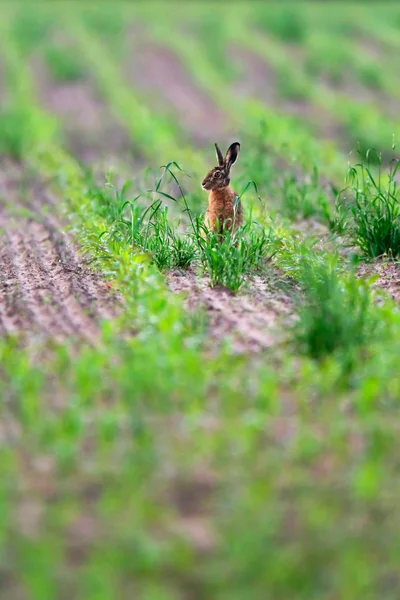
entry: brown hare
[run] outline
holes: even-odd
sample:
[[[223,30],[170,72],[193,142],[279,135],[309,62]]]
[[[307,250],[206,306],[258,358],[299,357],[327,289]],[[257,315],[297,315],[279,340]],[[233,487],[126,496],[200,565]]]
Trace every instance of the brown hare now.
[[[215,144],[218,166],[210,170],[202,182],[202,189],[209,191],[208,207],[207,208],[204,221],[207,229],[211,229],[221,234],[224,228],[233,231],[242,224],[242,207],[238,196],[230,186],[230,170],[237,160],[240,149],[240,144],[236,141],[228,149],[224,158],[216,142]]]

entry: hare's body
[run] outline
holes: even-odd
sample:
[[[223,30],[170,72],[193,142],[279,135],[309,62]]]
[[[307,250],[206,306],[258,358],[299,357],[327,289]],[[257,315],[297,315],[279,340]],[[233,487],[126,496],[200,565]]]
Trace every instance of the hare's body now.
[[[238,196],[230,186],[230,169],[237,160],[240,149],[240,144],[236,142],[230,146],[224,158],[217,144],[215,144],[218,162],[218,166],[210,170],[202,182],[202,188],[209,191],[208,205],[204,219],[206,228],[214,230],[218,233],[222,233],[223,229],[234,230],[242,224],[242,207]]]
[[[223,228],[233,230],[242,224],[242,208],[241,203],[233,189],[228,187],[211,190],[209,194],[208,205],[205,216],[205,223],[206,227],[222,233]]]

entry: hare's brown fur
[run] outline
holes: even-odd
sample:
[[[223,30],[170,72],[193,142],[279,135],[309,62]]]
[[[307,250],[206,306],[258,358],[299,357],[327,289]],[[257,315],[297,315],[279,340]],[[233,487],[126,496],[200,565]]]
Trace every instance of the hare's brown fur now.
[[[205,216],[205,223],[206,227],[222,233],[223,228],[234,230],[241,225],[243,220],[242,215],[242,209],[241,202],[236,200],[238,196],[231,187],[227,186],[216,190],[211,190],[209,194],[208,205]]]
[[[227,229],[234,230],[242,224],[242,206],[237,194],[230,186],[230,169],[237,160],[240,149],[240,145],[237,141],[229,147],[224,158],[217,144],[215,144],[218,162],[218,166],[210,170],[202,182],[202,188],[209,191],[208,205],[204,219],[206,228],[211,229],[221,234],[223,229]]]

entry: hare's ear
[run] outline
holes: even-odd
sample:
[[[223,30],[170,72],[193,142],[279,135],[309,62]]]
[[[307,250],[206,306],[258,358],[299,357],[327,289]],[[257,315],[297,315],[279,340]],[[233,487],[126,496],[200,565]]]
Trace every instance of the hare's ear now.
[[[224,160],[223,155],[220,149],[217,144],[216,142],[215,144],[216,154],[219,166],[223,166],[224,164]]]
[[[236,142],[235,141],[228,149],[225,158],[225,166],[227,170],[228,172],[233,165],[234,165],[237,160],[240,150],[240,143]]]

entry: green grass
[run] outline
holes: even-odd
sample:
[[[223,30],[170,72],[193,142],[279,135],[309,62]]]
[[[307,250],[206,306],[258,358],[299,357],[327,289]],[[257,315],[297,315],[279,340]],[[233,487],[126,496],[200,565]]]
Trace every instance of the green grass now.
[[[24,100],[20,104],[16,104],[4,107],[0,112],[0,154],[9,156],[17,160],[21,159],[26,151],[31,148],[36,139],[37,131],[40,128],[40,134],[45,139],[51,139],[57,130],[57,123],[53,120],[49,119],[44,127],[41,117],[40,111],[35,111]]]
[[[296,337],[301,350],[316,359],[322,359],[331,354],[339,352],[344,363],[348,366],[354,359],[353,352],[367,347],[372,340],[378,323],[382,318],[378,308],[373,306],[370,291],[364,281],[357,281],[352,271],[347,277],[340,277],[337,260],[325,261],[319,261],[306,257],[300,266],[300,280],[305,293],[304,305],[300,312],[300,319],[296,326],[297,330]]]
[[[168,214],[168,206],[162,206],[162,200],[155,201],[149,205],[141,206],[135,199],[132,201],[128,200],[119,207],[121,214],[119,219],[111,223],[110,229],[104,232],[108,239],[112,239],[119,243],[127,244],[135,251],[147,253],[151,261],[161,270],[176,268],[187,268],[196,259],[198,252],[195,243],[189,234],[179,235],[174,225],[170,221]]]
[[[238,291],[243,285],[250,274],[254,274],[266,267],[271,258],[278,251],[280,242],[272,227],[268,230],[247,224],[237,228],[234,233],[227,229],[222,235],[211,232],[207,232],[204,242],[201,236],[202,231],[200,227],[196,236],[200,249],[200,258],[203,269],[209,276],[211,287],[223,286],[234,292]]]
[[[75,55],[73,47],[68,48],[64,48],[49,45],[45,47],[44,57],[46,65],[53,80],[57,82],[82,80],[86,74],[82,64],[76,55]]]
[[[373,173],[369,164],[361,162],[349,169],[347,178],[349,185],[342,197],[338,198],[337,210],[343,214],[347,213],[348,217],[347,231],[351,244],[359,248],[364,255],[371,258],[386,256],[397,258],[400,254],[400,198],[396,180],[396,176],[400,165],[399,161],[394,160],[385,173],[380,165],[378,173]],[[372,150],[366,157],[376,155],[376,151]],[[379,156],[377,162],[381,162]]]
[[[395,164],[389,173],[369,151],[370,164],[349,165],[340,140],[320,139],[305,116],[289,117],[281,107],[232,93],[236,71],[226,51],[231,43],[245,44],[269,61],[286,81],[286,98],[293,87],[307,91],[307,102],[333,115],[366,156],[371,146],[388,149],[397,125],[378,105],[358,103],[343,92],[323,91],[306,65],[290,61],[282,50],[287,44],[303,58],[316,46],[314,72],[337,71],[337,56],[350,57],[348,43],[340,47],[343,32],[366,31],[389,44],[387,58],[399,42],[392,30],[397,7],[303,3],[286,6],[239,3],[227,9],[206,4],[64,5],[5,5],[0,8],[1,64],[7,98],[0,120],[1,157],[17,159],[26,177],[26,197],[38,189],[56,199],[50,210],[63,221],[87,259],[122,299],[118,318],[102,322],[97,344],[75,343],[0,337],[0,596],[44,600],[58,598],[179,600],[184,598],[314,600],[325,598],[397,599],[400,592],[398,569],[400,516],[398,508],[400,315],[396,304],[357,275],[357,262],[384,255],[398,256],[398,195]],[[233,188],[241,193],[245,223],[235,234],[201,236],[206,197],[199,184],[209,166],[211,141],[205,149],[190,140],[178,114],[152,113],[137,86],[128,84],[122,66],[127,31],[134,25],[178,54],[194,83],[226,114],[230,133],[242,141],[242,152],[232,177]],[[29,58],[37,47],[53,63],[55,83],[83,76],[125,129],[144,165],[132,167],[132,179],[84,168],[60,144],[65,123],[44,109]],[[379,75],[368,58],[353,58],[348,69],[368,86],[388,91],[396,72],[394,59],[381,64]],[[184,281],[189,276],[201,280],[208,304],[187,312],[182,297],[169,291],[166,278],[173,268]],[[253,334],[270,341],[268,350],[238,353],[219,332],[236,324],[241,334],[253,315]],[[61,29],[74,47],[74,57],[60,47],[54,55],[53,34]],[[10,205],[6,186],[1,191],[1,228]],[[317,234],[308,235],[309,220],[320,220]],[[181,35],[188,25],[194,36]],[[232,291],[221,296],[220,285]]]
[[[318,175],[318,171],[315,167],[311,176],[307,176],[304,181],[299,182],[297,177],[293,174],[288,175],[282,182],[282,212],[292,219],[299,218],[305,219],[314,218],[321,220],[323,222],[330,222],[330,215],[329,200],[326,193],[319,184]]]
[[[262,11],[262,18],[261,23],[266,30],[286,42],[297,44],[303,42],[307,34],[307,24],[302,15],[300,10],[297,10],[293,5],[289,8],[279,9],[275,7]]]

